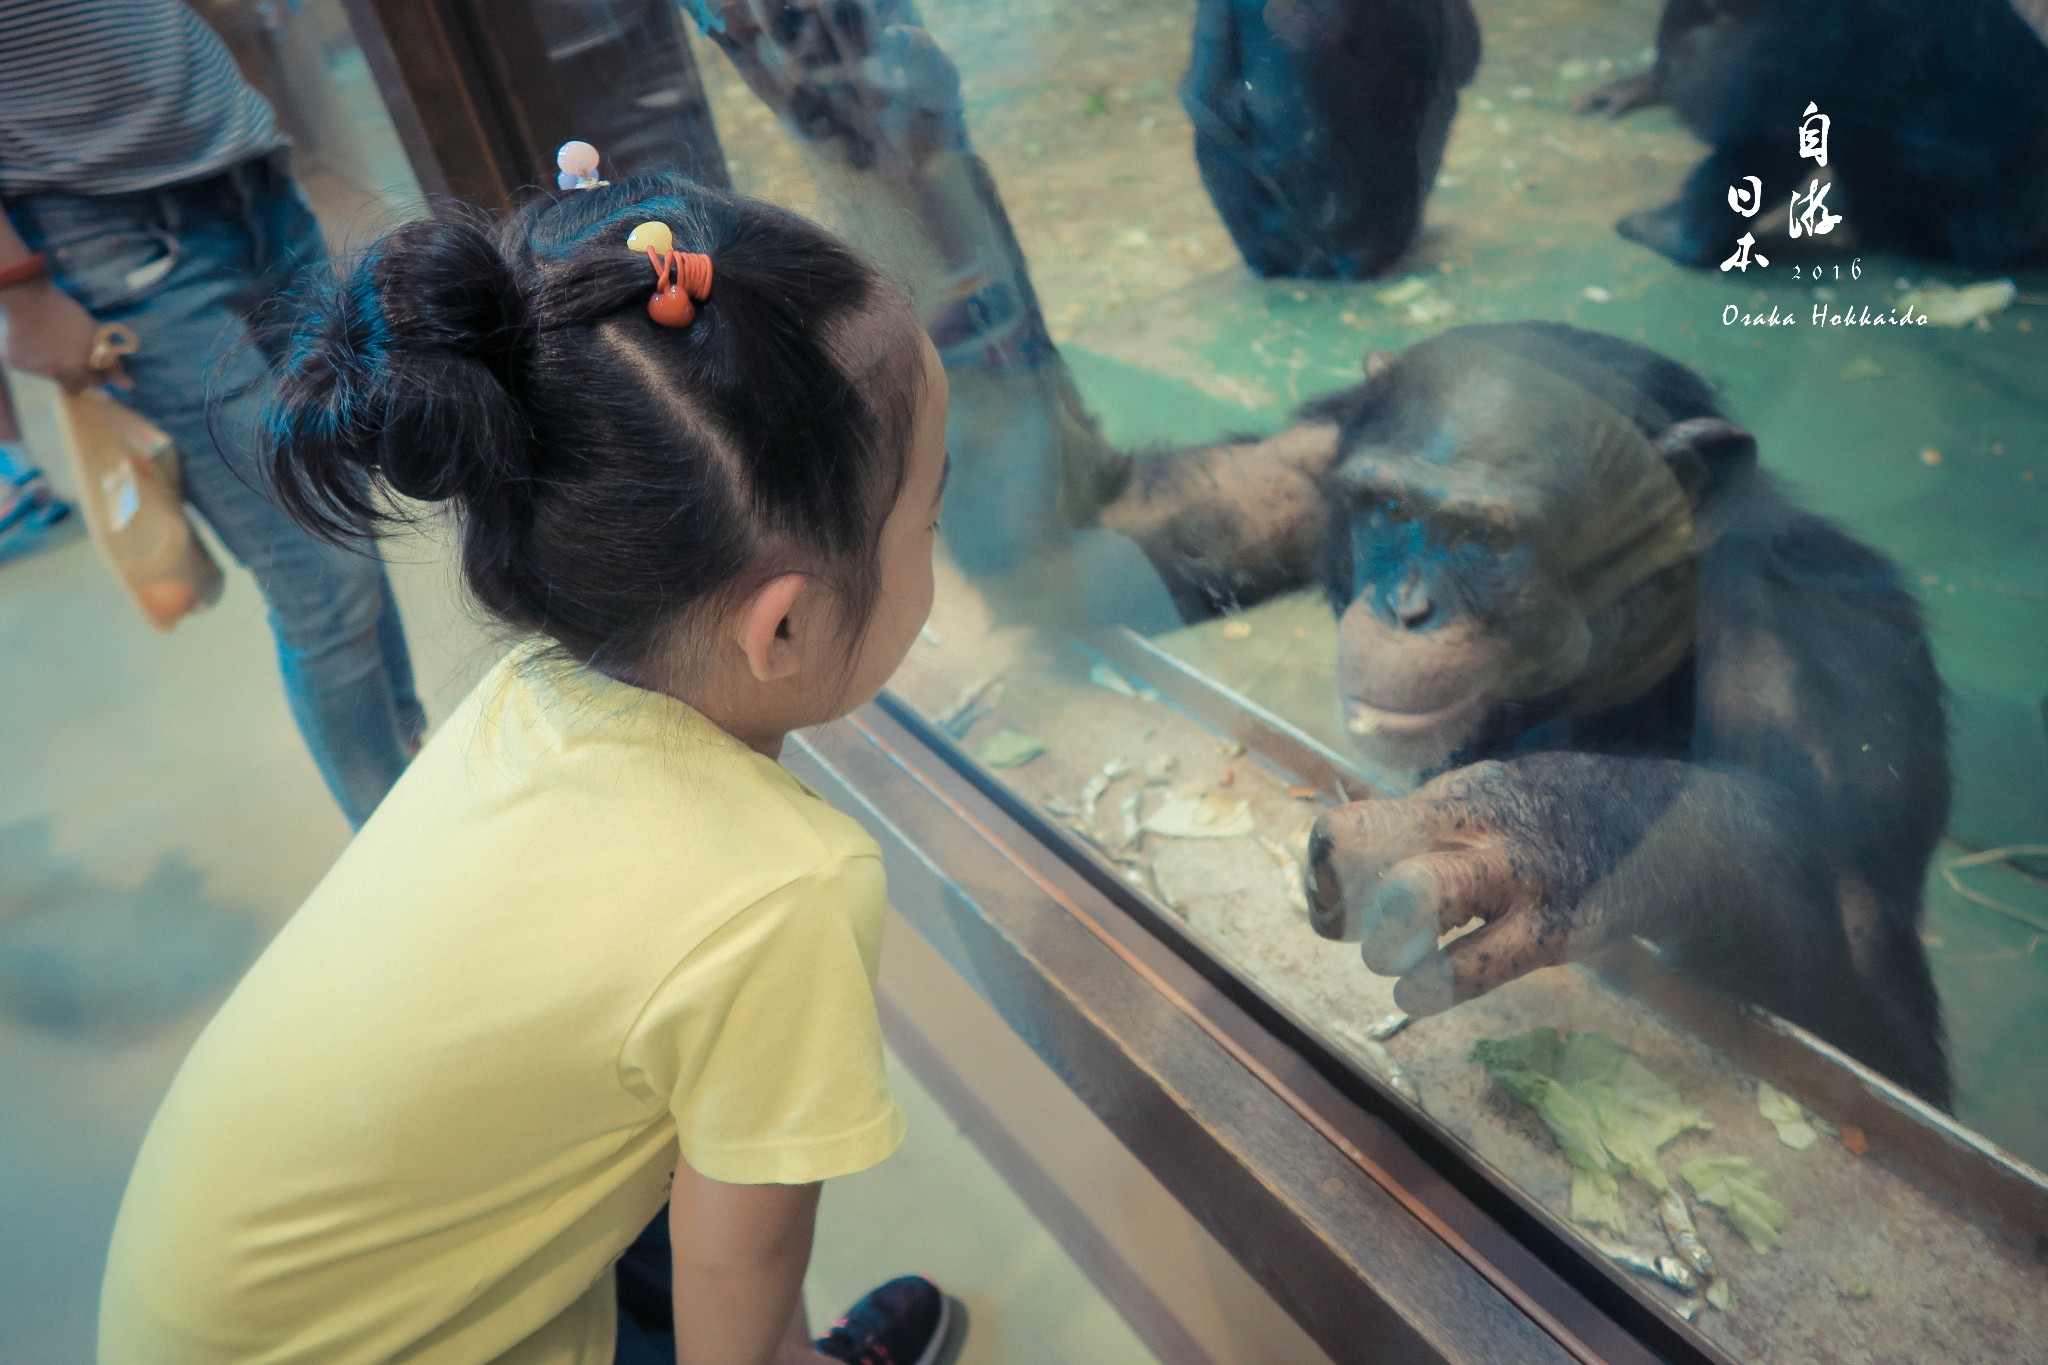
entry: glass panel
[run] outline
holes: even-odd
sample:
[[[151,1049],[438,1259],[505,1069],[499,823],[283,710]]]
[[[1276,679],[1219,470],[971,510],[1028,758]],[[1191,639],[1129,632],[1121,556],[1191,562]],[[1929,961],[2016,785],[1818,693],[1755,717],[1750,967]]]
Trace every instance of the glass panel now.
[[[531,0],[530,7],[544,48],[548,79],[561,97],[563,126],[603,149],[609,165],[628,174],[649,167],[676,168],[707,184],[725,185],[726,177],[706,111],[704,96],[673,0]]]
[[[912,280],[953,385],[942,599],[893,693],[1086,860],[1569,1229],[1589,1255],[1733,1355],[1789,1360],[2008,1358],[2048,1333],[2047,1236],[2048,1066],[2039,1042],[2048,963],[2048,275],[2027,267],[2048,249],[2048,47],[2007,0],[1894,7],[1883,22],[1790,6],[1555,0],[1040,0],[702,9],[700,64],[736,185],[831,216]]]
[[[421,192],[338,0],[214,0],[194,6],[223,37],[246,77],[270,103],[293,146],[293,169],[333,246],[363,242],[418,207]]]

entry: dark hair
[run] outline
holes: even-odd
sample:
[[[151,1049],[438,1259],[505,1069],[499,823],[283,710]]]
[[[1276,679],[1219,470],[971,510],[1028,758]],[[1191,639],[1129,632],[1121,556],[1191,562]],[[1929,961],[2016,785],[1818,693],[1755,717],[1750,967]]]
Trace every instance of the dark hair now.
[[[492,234],[474,218],[451,212],[395,228],[318,289],[295,329],[263,423],[272,491],[293,518],[328,540],[357,544],[404,517],[376,485],[420,501],[452,503],[461,524],[461,563],[470,590],[492,614],[516,628],[545,635],[591,666],[631,675],[671,649],[696,608],[792,567],[824,575],[842,595],[849,625],[864,623],[875,597],[877,537],[900,489],[922,372],[906,296],[847,246],[799,215],[670,175],[644,175],[527,204]],[[649,219],[667,223],[679,248],[711,255],[715,278],[694,322],[680,330],[655,323],[645,309],[656,279],[648,258],[625,247],[630,229]],[[876,334],[892,303],[903,305],[903,338]]]

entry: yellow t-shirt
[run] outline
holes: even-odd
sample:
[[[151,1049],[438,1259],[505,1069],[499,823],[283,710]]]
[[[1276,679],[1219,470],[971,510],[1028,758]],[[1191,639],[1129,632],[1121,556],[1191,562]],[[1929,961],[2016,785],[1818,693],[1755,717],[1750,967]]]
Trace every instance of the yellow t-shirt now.
[[[490,673],[432,742],[199,1037],[148,1132],[120,1210],[102,1294],[99,1358],[108,1365],[382,1361],[610,1365],[615,1334],[611,1264],[663,1204],[679,1146],[693,1170],[728,1183],[806,1183],[870,1167],[897,1147],[904,1123],[887,1087],[872,990],[885,902],[879,850],[855,822],[682,704],[520,649]]]

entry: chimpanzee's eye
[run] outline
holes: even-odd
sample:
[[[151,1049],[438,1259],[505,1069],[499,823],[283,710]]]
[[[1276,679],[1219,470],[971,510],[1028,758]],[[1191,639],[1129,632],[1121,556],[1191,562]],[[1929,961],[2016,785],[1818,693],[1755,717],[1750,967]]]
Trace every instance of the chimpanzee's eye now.
[[[1506,528],[1490,523],[1475,523],[1470,529],[1469,534],[1470,542],[1491,554],[1503,554],[1510,546],[1512,537]]]
[[[1473,549],[1492,555],[1503,554],[1509,546],[1512,538],[1507,529],[1487,521],[1463,517],[1448,517],[1432,528],[1439,543],[1449,550]]]

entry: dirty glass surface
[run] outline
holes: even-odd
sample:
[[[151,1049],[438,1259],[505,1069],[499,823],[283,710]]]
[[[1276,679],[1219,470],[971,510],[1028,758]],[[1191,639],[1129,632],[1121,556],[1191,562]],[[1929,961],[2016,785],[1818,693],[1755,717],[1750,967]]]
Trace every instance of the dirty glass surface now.
[[[2048,1338],[2048,1228],[2037,1165],[2048,1162],[2048,547],[2048,45],[2009,0],[1852,7],[1813,3],[1281,0],[870,0],[768,11],[690,0],[691,39],[733,183],[835,221],[912,283],[953,388],[940,602],[892,693],[1085,857],[1359,1068],[1723,1352],[1786,1361],[2016,1359]]]

